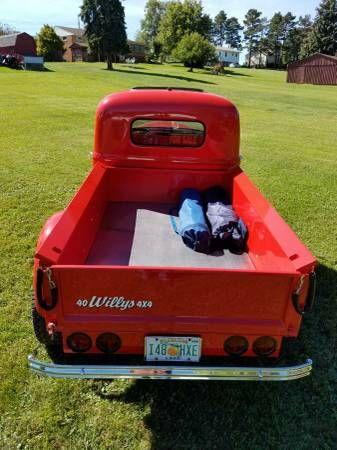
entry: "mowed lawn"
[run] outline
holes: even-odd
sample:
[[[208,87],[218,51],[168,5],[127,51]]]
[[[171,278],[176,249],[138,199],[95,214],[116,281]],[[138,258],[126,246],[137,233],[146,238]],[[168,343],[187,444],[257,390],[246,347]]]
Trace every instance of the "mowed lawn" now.
[[[0,68],[0,377],[0,449],[171,449],[337,449],[337,96],[337,87],[286,84],[284,72],[233,69],[225,76],[215,76],[201,69],[191,73],[177,65],[118,65],[115,72],[107,72],[103,64],[48,64],[49,72],[21,72]],[[49,215],[65,207],[90,169],[95,107],[101,98],[111,92],[142,85],[184,86],[200,88],[226,96],[235,102],[241,114],[243,167],[258,186],[319,260],[319,296],[314,312],[304,319],[298,349],[299,358],[313,357],[314,365],[313,375],[306,379],[285,383],[224,382],[88,381],[56,380],[38,377],[27,370],[27,355],[38,348],[41,357],[46,356],[34,338],[30,318],[33,253],[38,233]]]

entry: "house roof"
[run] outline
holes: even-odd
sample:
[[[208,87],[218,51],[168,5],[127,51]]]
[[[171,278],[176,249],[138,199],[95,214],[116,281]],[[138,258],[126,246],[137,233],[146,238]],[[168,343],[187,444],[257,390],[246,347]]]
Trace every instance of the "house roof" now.
[[[72,35],[81,36],[83,36],[85,32],[85,30],[80,28],[75,28],[60,26],[56,26],[54,27],[59,28]]]
[[[328,55],[321,53],[317,52],[301,60],[299,60],[289,64],[288,66],[295,65],[299,65],[304,64],[307,62],[309,62],[314,59],[318,56],[328,60],[333,61],[333,63],[337,65],[337,56]]]
[[[136,41],[128,39],[127,41],[129,44],[133,44],[142,46],[146,47],[146,44],[144,42]]]
[[[14,47],[16,43],[17,38],[19,34],[20,33],[14,33],[16,34],[12,34],[0,36],[0,47]]]
[[[79,48],[77,47],[81,48],[86,49],[88,48],[88,44],[84,43],[78,43],[76,42],[72,44],[68,47],[71,48],[77,48],[75,47]]]
[[[216,49],[218,51],[226,51],[240,53],[240,50],[234,48],[228,47],[223,47],[217,46]]]

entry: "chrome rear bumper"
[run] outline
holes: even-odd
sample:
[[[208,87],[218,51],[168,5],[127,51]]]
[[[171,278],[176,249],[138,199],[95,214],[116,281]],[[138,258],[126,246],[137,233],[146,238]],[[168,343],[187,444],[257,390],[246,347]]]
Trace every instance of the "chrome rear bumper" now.
[[[282,381],[293,380],[308,376],[312,369],[312,361],[309,359],[303,364],[284,367],[227,367],[216,366],[212,367],[200,366],[178,366],[162,365],[158,366],[142,365],[136,365],[132,366],[124,365],[64,365],[38,361],[31,354],[28,358],[29,366],[31,370],[41,375],[57,378],[107,379],[121,378],[140,379],[158,379],[191,380],[241,380],[264,381]]]

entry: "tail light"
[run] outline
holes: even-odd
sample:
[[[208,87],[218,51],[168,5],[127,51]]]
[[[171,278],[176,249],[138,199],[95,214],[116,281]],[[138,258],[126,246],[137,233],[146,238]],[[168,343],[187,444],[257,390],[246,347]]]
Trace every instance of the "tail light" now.
[[[87,351],[91,348],[92,344],[91,338],[86,334],[84,333],[73,333],[72,335],[68,336],[67,340],[67,344],[69,348],[71,348],[72,351],[77,352],[85,352]]]
[[[96,340],[96,345],[99,350],[105,353],[110,353],[108,354],[115,353],[121,346],[121,340],[118,335],[111,333],[103,333],[98,336]]]
[[[260,356],[268,356],[275,352],[277,347],[277,341],[273,338],[269,336],[263,336],[256,339],[253,344],[253,349],[256,354]]]
[[[235,356],[239,356],[246,352],[248,349],[249,344],[246,338],[242,336],[232,336],[227,339],[226,340],[224,344],[224,350],[229,354]]]

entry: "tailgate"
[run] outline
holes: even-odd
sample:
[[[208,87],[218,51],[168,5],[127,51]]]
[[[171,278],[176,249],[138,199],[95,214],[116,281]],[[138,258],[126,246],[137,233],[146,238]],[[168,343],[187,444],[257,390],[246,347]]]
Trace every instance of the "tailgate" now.
[[[102,325],[113,326],[125,331],[162,332],[166,333],[193,332],[234,333],[289,335],[299,324],[300,318],[293,310],[290,300],[298,275],[289,273],[267,273],[252,271],[231,270],[179,269],[172,268],[168,269],[94,266],[53,266],[52,270],[58,287],[60,296],[59,309],[61,323],[84,322],[88,329],[99,329]]]

